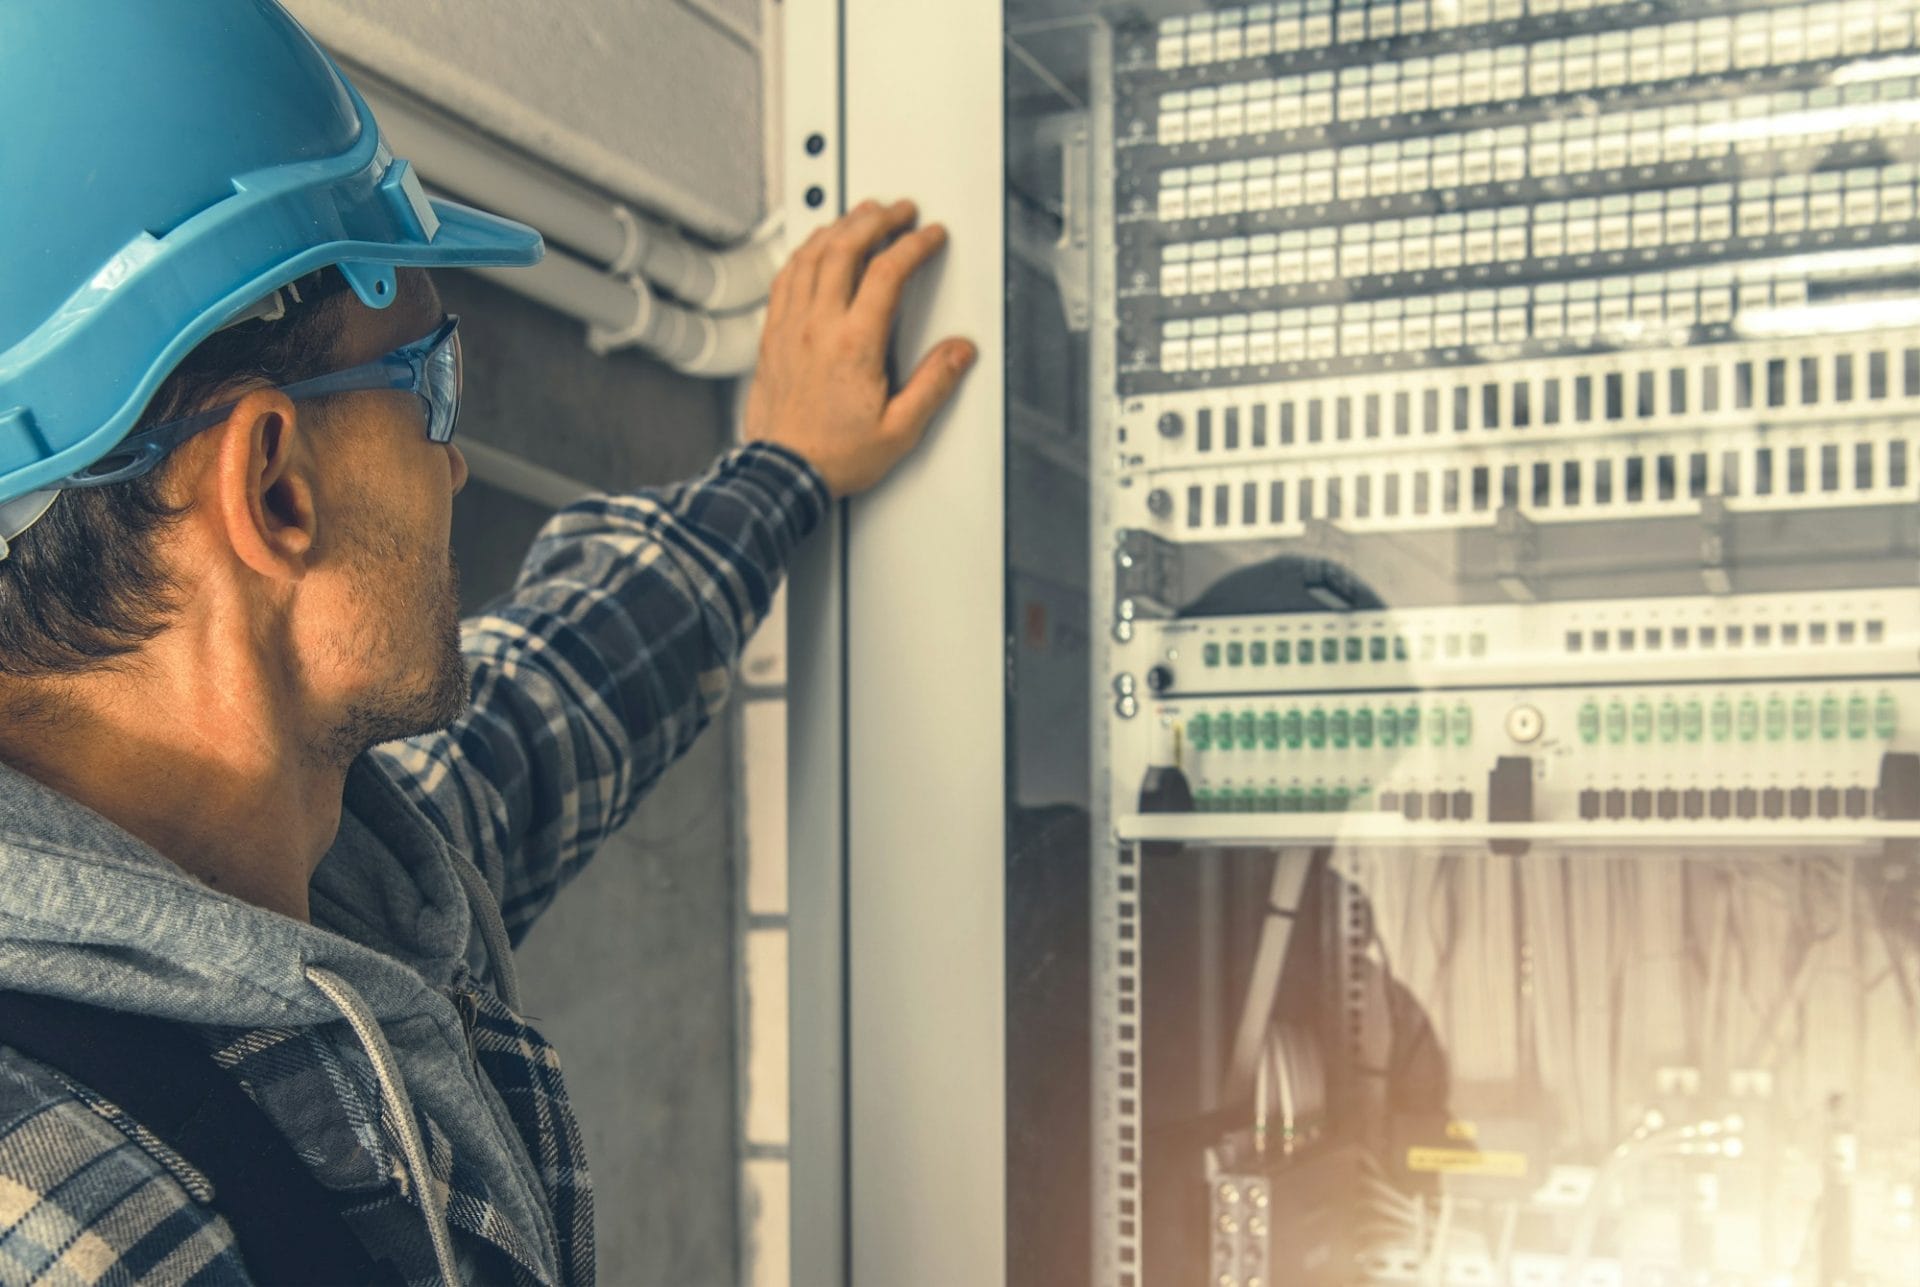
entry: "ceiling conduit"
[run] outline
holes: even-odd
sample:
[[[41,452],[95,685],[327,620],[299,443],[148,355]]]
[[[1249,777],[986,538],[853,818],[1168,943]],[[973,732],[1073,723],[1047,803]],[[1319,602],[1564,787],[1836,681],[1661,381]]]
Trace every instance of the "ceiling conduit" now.
[[[732,248],[711,249],[693,242],[665,223],[641,214],[414,101],[358,69],[354,80],[399,153],[409,158],[428,185],[534,226],[552,243],[545,262],[531,269],[477,270],[479,275],[587,323],[589,346],[599,353],[640,346],[681,371],[705,377],[728,379],[752,368],[765,315],[762,307],[779,261],[770,239],[759,238]]]

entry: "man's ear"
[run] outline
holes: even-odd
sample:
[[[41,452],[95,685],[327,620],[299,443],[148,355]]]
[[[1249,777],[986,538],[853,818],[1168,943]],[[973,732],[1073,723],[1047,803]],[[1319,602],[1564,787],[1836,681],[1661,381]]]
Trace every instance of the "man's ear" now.
[[[201,497],[211,516],[215,517],[236,557],[260,576],[278,580],[296,580],[305,574],[318,538],[317,492],[312,474],[314,455],[306,448],[310,425],[302,422],[295,403],[278,390],[254,390],[240,399],[224,424],[208,432],[214,456],[207,479],[214,495]]]

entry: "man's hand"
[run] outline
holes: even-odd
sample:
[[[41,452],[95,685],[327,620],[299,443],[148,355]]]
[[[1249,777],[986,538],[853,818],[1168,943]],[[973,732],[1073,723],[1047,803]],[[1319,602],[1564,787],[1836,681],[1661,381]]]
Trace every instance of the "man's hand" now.
[[[757,370],[746,407],[746,436],[790,448],[814,466],[837,498],[859,493],[875,485],[918,443],[930,418],[949,398],[978,353],[969,341],[950,337],[934,347],[898,393],[889,398],[886,362],[889,339],[905,282],[946,243],[946,230],[938,223],[909,232],[917,213],[909,200],[884,207],[869,200],[830,226],[818,228],[785,265],[772,284]]]

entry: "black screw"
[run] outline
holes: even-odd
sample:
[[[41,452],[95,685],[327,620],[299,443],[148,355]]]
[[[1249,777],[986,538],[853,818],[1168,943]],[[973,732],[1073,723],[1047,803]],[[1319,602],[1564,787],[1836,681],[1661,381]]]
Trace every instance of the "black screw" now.
[[[826,148],[826,139],[821,133],[813,133],[808,136],[804,145],[806,153],[811,156],[819,156]]]
[[[1169,411],[1163,414],[1157,421],[1157,427],[1160,434],[1164,437],[1169,439],[1178,437],[1184,432],[1184,423],[1182,417],[1176,412]]]
[[[826,196],[824,189],[818,186],[812,186],[805,193],[806,204],[811,208],[817,208],[824,204]]]

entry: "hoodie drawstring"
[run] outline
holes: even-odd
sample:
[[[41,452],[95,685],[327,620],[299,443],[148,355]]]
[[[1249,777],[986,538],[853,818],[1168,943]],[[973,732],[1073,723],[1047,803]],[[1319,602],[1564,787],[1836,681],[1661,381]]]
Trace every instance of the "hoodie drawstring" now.
[[[404,1163],[425,1215],[433,1249],[444,1287],[461,1287],[444,1200],[440,1196],[428,1162],[426,1147],[397,1062],[371,1009],[346,980],[320,967],[308,965],[304,971],[307,980],[324,993],[349,1024],[372,1065],[384,1103],[399,1132]]]

